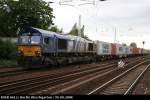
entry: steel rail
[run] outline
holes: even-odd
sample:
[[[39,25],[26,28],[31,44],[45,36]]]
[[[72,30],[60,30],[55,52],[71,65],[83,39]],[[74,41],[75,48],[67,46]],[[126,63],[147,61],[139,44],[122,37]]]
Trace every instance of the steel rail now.
[[[86,95],[90,95],[93,94],[99,90],[101,90],[110,84],[123,76],[135,68],[144,63],[150,61],[150,60],[146,60],[142,62],[137,64],[137,65],[134,66],[122,73],[110,80],[98,87],[94,89],[90,92]]]
[[[53,75],[56,76],[54,75],[65,74],[62,72],[57,72],[59,73],[55,73],[48,75],[41,76],[33,78],[32,77],[30,78],[24,79],[14,80],[16,81],[4,82],[0,83],[0,87],[4,85],[7,85],[5,86],[10,85],[13,83],[16,84],[26,80],[26,81],[30,80],[34,80],[39,79],[42,77],[47,77],[45,76],[49,77]],[[85,67],[86,68],[81,68],[76,70],[65,72],[67,74],[75,72],[74,73],[81,71],[93,69],[93,68],[101,66],[106,66],[111,64],[115,64],[117,62],[113,62],[109,64],[108,63],[100,64],[93,67],[89,67],[92,65],[90,64],[89,66],[89,63],[87,68]],[[82,65],[81,64],[81,66],[82,66]]]
[[[136,79],[130,86],[124,94],[125,95],[129,95],[127,94],[131,93],[132,89],[134,88],[137,83],[142,77],[149,67],[150,65],[150,63],[142,72]]]
[[[49,81],[57,80],[62,79],[66,77],[74,76],[75,75],[79,75],[85,73],[89,73],[93,71],[94,72],[98,70],[102,70],[113,66],[116,64],[112,65],[109,65],[108,67],[108,65],[104,67],[100,68],[102,67],[98,68],[94,69],[95,68],[87,70],[80,72],[73,73],[64,75],[65,76],[61,76],[54,78],[51,79],[47,78],[47,80],[41,81],[39,77],[38,81],[36,80],[37,81],[33,80],[32,81],[28,80],[27,79],[27,82],[25,81],[21,82],[17,82],[19,83],[18,86],[16,83],[9,84],[1,86],[0,87],[1,88],[0,92],[8,90],[12,89],[10,90],[17,88],[19,88],[20,87],[20,88],[24,86],[27,86],[31,84],[34,85],[32,84],[45,83],[43,82],[47,83]],[[13,86],[11,85],[16,85],[13,87],[9,87],[11,88],[7,89],[8,86]],[[28,82],[28,84],[23,84],[26,83],[27,83]],[[19,86],[20,83],[21,85],[22,86]],[[42,76],[41,78],[43,78]],[[30,84],[29,82],[30,81]]]
[[[99,74],[95,75],[97,76],[93,75],[89,77],[89,76],[78,78],[80,79],[75,79],[75,80],[60,84],[56,85],[52,87],[47,90],[43,90],[44,91],[40,91],[36,94],[42,93],[46,93],[46,92],[47,91],[47,93],[57,94],[59,94],[72,89],[80,86],[81,85],[85,84],[100,77],[104,76],[109,73],[109,74],[114,71],[116,70],[111,70],[107,72],[102,74],[103,73]],[[129,65],[132,63],[134,63],[136,62],[132,62],[129,64],[127,65]],[[139,60],[135,61],[137,62]],[[118,69],[117,66],[116,68]],[[58,89],[60,90],[57,90]]]

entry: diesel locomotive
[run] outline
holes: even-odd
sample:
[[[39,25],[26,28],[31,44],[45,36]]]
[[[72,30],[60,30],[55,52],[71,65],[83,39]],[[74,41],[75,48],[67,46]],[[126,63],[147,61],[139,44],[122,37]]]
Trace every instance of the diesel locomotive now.
[[[79,62],[86,61],[93,61],[93,57],[96,57],[96,43],[95,45],[94,41],[90,41],[80,37],[76,36],[68,35],[59,33],[51,32],[44,30],[36,28],[30,27],[28,27],[21,30],[18,35],[18,41],[17,46],[18,54],[19,60],[18,58],[18,63],[23,65],[27,64],[27,65],[31,63],[32,64],[37,64],[35,63],[42,64],[50,64],[57,65],[62,64]]]
[[[37,28],[31,27],[27,27],[22,29],[21,29],[18,35],[17,51],[18,57],[18,64],[25,65],[35,64],[42,65],[48,65],[50,64],[58,66],[58,65],[69,64],[79,62],[90,62],[102,60],[106,59],[110,59],[126,57],[135,56],[145,55],[148,54],[147,50],[139,48],[134,48],[129,46],[125,46],[121,44],[102,42],[104,41],[93,41],[87,40],[78,36],[76,36],[65,34],[52,32]]]

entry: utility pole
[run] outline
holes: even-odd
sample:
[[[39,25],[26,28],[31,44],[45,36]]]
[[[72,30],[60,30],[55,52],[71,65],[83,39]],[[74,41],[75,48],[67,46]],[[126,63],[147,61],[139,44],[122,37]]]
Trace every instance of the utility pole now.
[[[79,15],[79,23],[78,32],[78,36],[82,37],[81,36],[81,15]]]
[[[66,5],[74,7],[76,5],[70,4],[68,3],[71,3],[75,0],[67,0],[69,1],[61,0],[63,1],[60,0],[59,4],[62,5]],[[83,1],[85,2],[81,4],[78,4],[78,6],[89,4],[95,5],[96,0],[95,2],[95,0],[80,0]],[[78,24],[78,36],[82,37],[81,36],[81,14],[79,15]],[[107,1],[105,0],[97,0],[100,1]],[[79,1],[81,1],[79,0],[77,0]]]
[[[114,43],[116,43],[116,26],[114,29]]]

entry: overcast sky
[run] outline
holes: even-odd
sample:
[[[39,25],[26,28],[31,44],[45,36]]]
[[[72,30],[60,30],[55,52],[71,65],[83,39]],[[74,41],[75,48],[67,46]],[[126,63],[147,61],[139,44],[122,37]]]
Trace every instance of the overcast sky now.
[[[53,1],[56,3],[51,4],[51,8],[52,7],[54,11],[53,13],[55,17],[54,22],[59,28],[63,28],[64,32],[69,32],[74,24],[74,23],[78,23],[78,18],[80,14],[82,16],[81,24],[86,26],[85,27],[85,34],[89,36],[90,39],[94,40],[98,40],[108,42],[114,42],[114,38],[115,28],[116,28],[117,39],[116,39],[118,43],[125,43],[128,45],[132,42],[136,42],[138,47],[143,47],[142,42],[142,41],[146,41],[144,47],[150,49],[150,0],[108,0],[103,2],[96,0],[95,1],[95,5],[89,4],[79,6],[79,4],[85,3],[88,1],[94,1],[94,0],[71,0],[73,1],[67,4],[74,5],[74,6],[59,5],[59,1],[72,1],[70,0],[44,0],[47,1]]]

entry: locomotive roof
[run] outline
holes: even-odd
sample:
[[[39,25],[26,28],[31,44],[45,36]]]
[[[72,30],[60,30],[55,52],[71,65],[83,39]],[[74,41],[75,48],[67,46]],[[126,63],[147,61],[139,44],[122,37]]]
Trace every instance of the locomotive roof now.
[[[74,39],[74,37],[66,34],[61,34],[54,32],[48,31],[41,29],[32,27],[32,29],[34,29],[40,32],[41,35],[42,33],[42,36],[53,36],[54,37],[55,36],[62,39]]]
[[[36,30],[43,36],[51,36],[58,35],[54,32],[52,32],[45,30],[37,28],[32,27],[30,28]]]
[[[31,27],[29,27],[30,30],[36,32],[40,33],[42,36],[54,37],[55,36],[62,39],[76,40],[81,41],[87,41],[85,42],[89,41],[87,42],[92,42],[94,41],[90,41],[81,37],[67,34],[61,34],[54,32],[49,31],[37,28]]]

